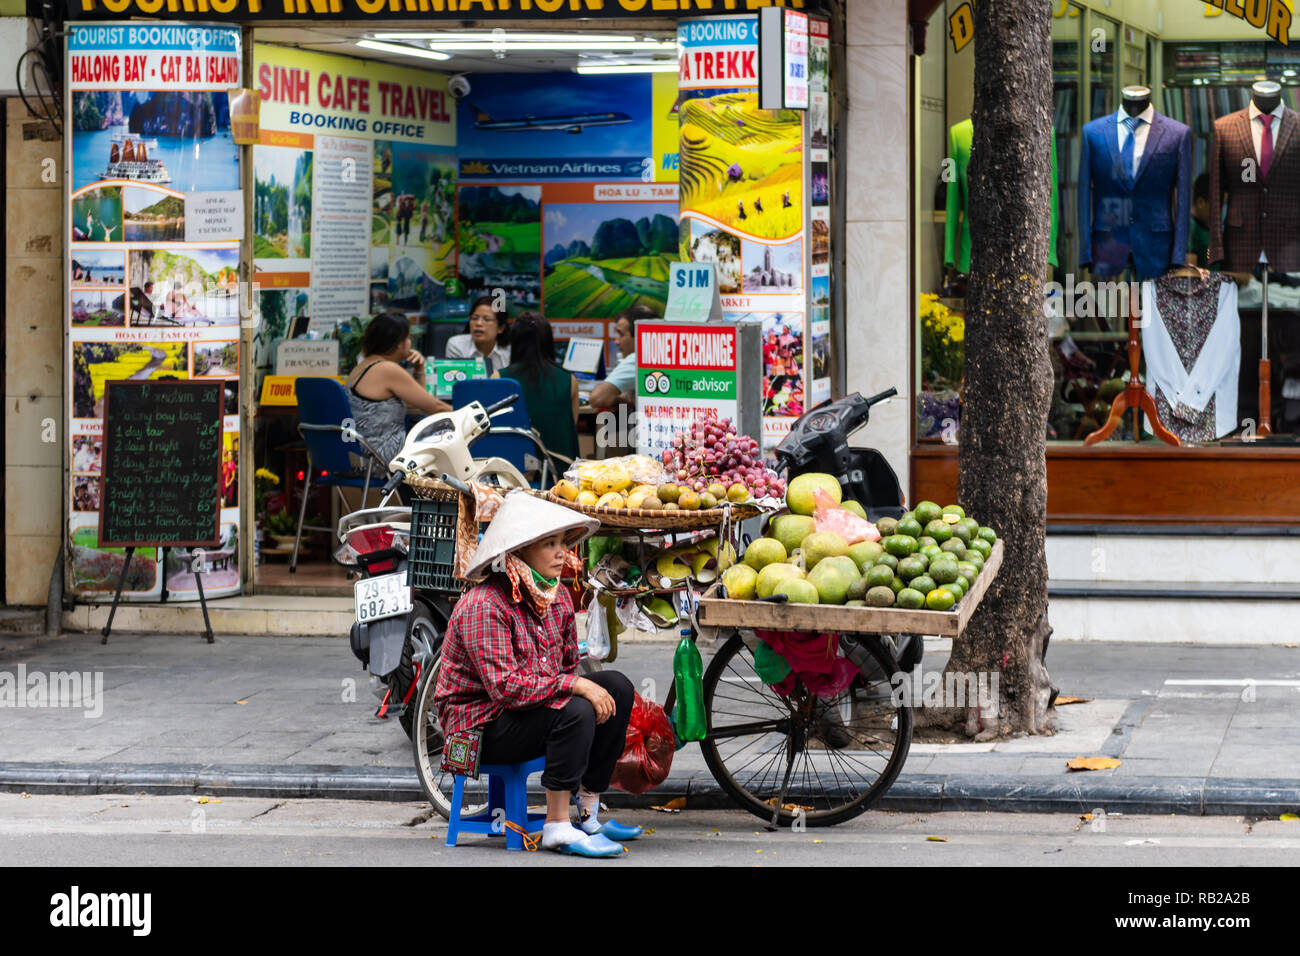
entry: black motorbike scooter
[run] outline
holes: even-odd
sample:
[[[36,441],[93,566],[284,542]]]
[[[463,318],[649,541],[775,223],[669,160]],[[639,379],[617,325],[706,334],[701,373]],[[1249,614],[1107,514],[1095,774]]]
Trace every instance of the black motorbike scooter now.
[[[833,475],[840,481],[844,499],[859,501],[872,522],[884,517],[898,518],[905,513],[903,494],[896,473],[877,449],[850,446],[848,436],[867,424],[871,407],[897,395],[897,389],[892,388],[866,399],[856,392],[809,411],[794,423],[789,433],[774,450],[779,470],[785,472],[787,486],[798,475],[815,472]],[[920,661],[924,652],[923,639],[910,635],[892,639],[900,669],[909,673]]]
[[[845,498],[858,501],[873,521],[883,517],[900,517],[905,511],[902,491],[895,472],[880,452],[875,449],[849,446],[849,435],[867,424],[871,407],[898,394],[894,387],[869,398],[853,393],[809,411],[794,423],[789,433],[774,450],[779,469],[786,472],[787,487],[790,480],[806,472],[820,472],[837,476]]]

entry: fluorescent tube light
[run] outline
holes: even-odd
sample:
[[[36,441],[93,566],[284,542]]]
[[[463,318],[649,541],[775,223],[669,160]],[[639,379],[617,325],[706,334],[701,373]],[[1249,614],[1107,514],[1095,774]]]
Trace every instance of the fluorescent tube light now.
[[[680,64],[673,62],[671,63],[639,64],[614,64],[582,65],[576,66],[576,72],[580,74],[630,74],[653,73],[678,73]]]
[[[451,58],[451,54],[400,44],[385,43],[372,40],[360,40],[354,45],[367,49],[388,53],[437,60],[446,60]]]

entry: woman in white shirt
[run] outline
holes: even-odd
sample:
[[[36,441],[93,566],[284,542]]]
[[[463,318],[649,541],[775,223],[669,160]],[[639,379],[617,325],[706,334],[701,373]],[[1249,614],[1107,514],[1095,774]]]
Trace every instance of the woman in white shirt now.
[[[454,336],[448,340],[445,357],[449,359],[468,359],[478,357],[484,359],[489,377],[509,365],[511,361],[508,331],[508,316],[504,308],[497,310],[494,296],[484,295],[474,300],[466,328],[466,333]]]

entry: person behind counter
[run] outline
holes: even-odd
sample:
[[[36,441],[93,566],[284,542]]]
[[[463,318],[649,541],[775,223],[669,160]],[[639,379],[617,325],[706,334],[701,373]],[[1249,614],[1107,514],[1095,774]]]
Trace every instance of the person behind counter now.
[[[399,311],[389,311],[375,316],[366,327],[362,341],[362,357],[348,378],[348,396],[357,431],[370,443],[384,462],[391,460],[403,446],[406,435],[407,406],[427,414],[450,411],[451,406],[428,393],[424,387],[425,359],[411,344],[409,319]]]
[[[658,318],[657,314],[647,306],[637,305],[629,308],[620,314],[615,324],[614,329],[620,356],[620,360],[604,380],[595,384],[590,392],[589,405],[598,408],[606,408],[622,402],[632,405],[635,401],[636,379],[636,323],[641,320]]]
[[[578,382],[572,375],[554,362],[553,339],[548,323],[539,313],[525,312],[517,317],[511,329],[511,347],[512,363],[493,377],[508,378],[519,382],[533,427],[537,430],[548,451],[571,460],[578,456],[578,441],[576,427],[579,405]]]
[[[489,375],[498,372],[511,363],[510,334],[508,326],[508,315],[504,308],[497,308],[495,296],[483,295],[473,301],[465,333],[451,337],[447,342],[445,357],[449,359],[471,359],[477,357],[483,358]]]

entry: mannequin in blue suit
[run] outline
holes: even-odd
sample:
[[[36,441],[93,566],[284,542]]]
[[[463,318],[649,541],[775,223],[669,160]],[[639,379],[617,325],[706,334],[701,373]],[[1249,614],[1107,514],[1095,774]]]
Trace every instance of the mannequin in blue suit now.
[[[1090,265],[1095,275],[1108,279],[1120,275],[1131,259],[1139,279],[1160,277],[1170,266],[1184,265],[1189,224],[1192,183],[1191,137],[1189,127],[1154,112],[1149,103],[1149,91],[1143,88],[1125,88],[1123,109],[1087,123],[1083,129],[1078,187],[1080,266]],[[1131,141],[1140,142],[1143,135],[1146,139],[1139,158]],[[1125,166],[1136,161],[1136,172]]]

